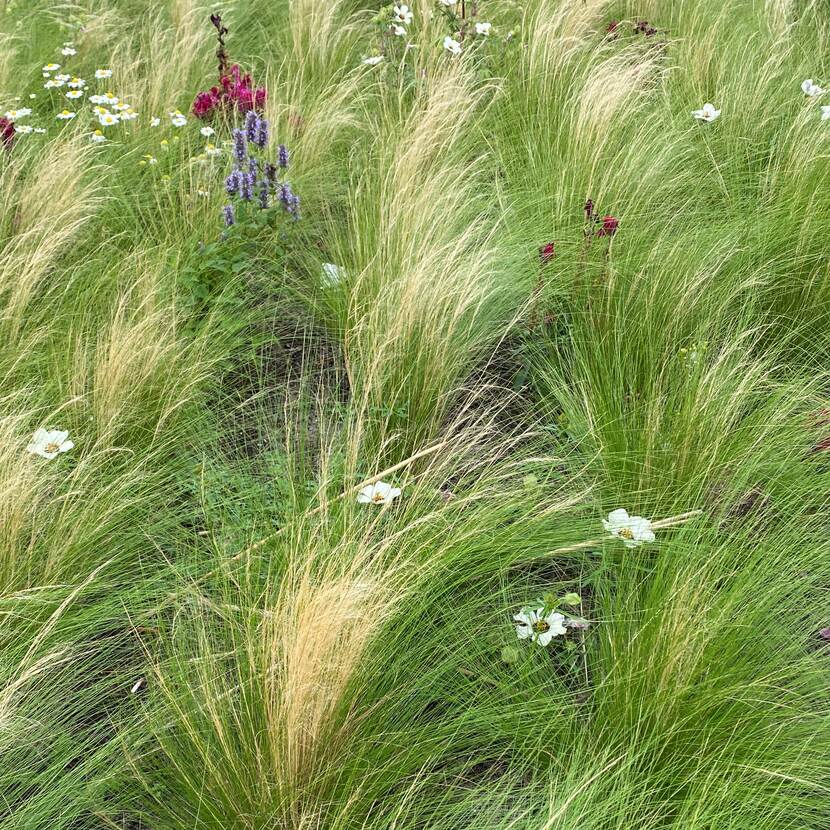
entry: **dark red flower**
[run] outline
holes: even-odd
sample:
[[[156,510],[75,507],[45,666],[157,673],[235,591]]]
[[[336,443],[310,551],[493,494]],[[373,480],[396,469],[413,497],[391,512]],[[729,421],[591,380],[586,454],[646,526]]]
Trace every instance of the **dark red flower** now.
[[[267,95],[265,87],[253,87],[250,73],[243,74],[239,66],[235,63],[231,68],[229,74],[223,75],[220,79],[220,87],[212,87],[209,91],[201,92],[197,95],[192,108],[193,114],[200,119],[210,118],[216,110],[224,108],[233,108],[245,113],[251,110],[263,110],[265,106]]]
[[[602,225],[596,234],[598,237],[609,236],[614,236],[616,233],[618,228],[619,220],[613,216],[607,215],[602,218]]]
[[[8,150],[10,150],[14,142],[15,136],[15,128],[13,122],[3,117],[0,117],[0,143]]]
[[[616,34],[619,25],[619,21],[613,18],[608,24],[606,31],[609,34]]]
[[[594,204],[593,200],[589,198],[585,201],[584,210],[586,217],[586,221],[591,221],[594,216]]]
[[[555,249],[554,242],[550,242],[539,248],[539,255],[541,264],[547,264],[555,257]]]

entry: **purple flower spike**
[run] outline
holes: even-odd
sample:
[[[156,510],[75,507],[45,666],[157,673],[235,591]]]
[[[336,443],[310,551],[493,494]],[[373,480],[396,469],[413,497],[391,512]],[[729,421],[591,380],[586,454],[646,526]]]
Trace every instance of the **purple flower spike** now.
[[[267,209],[269,205],[269,192],[270,188],[268,178],[263,178],[260,183],[259,190],[259,207],[262,209]]]
[[[249,156],[248,160],[249,171],[255,183],[257,179],[259,174],[259,163],[257,158],[253,156]]]
[[[234,209],[232,204],[228,204],[223,207],[223,215],[226,226],[231,226],[235,224],[235,216]]]
[[[240,173],[240,190],[239,194],[241,199],[245,201],[251,201],[253,198],[254,179],[252,175],[247,173]]]
[[[254,110],[249,110],[246,115],[245,122],[245,134],[248,141],[252,143],[256,143],[256,139],[260,118]]]
[[[289,150],[284,144],[280,144],[278,150],[278,163],[280,168],[287,169],[289,165]]]
[[[247,154],[247,143],[245,135],[241,129],[234,129],[233,134],[234,147],[233,148],[233,154],[236,162],[239,166],[245,161]]]
[[[235,171],[228,175],[225,181],[225,187],[228,194],[231,195],[238,194],[239,190],[239,182],[238,171]]]
[[[268,119],[260,118],[257,125],[253,142],[262,149],[266,147],[269,137],[269,124]]]

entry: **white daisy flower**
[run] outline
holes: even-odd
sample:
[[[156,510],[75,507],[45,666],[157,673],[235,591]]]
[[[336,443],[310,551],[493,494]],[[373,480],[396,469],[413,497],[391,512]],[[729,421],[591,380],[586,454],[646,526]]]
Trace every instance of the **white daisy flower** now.
[[[382,481],[379,481],[375,483],[364,487],[359,492],[357,499],[358,503],[385,504],[389,503],[401,495],[401,489],[392,486]]]
[[[45,128],[41,128],[38,127],[34,128],[34,133],[39,134],[44,134],[48,131]]]
[[[31,114],[32,110],[29,108],[20,108],[7,111],[3,114],[5,118],[10,121],[15,121],[25,117]]]
[[[72,77],[68,74],[59,74],[55,76],[55,79],[64,83],[68,82],[71,78]]]
[[[63,86],[65,82],[54,79],[48,79],[44,85],[44,89],[50,89],[59,88]]]
[[[83,79],[75,77],[68,82],[68,86],[73,89],[83,89],[86,85],[86,81]]]
[[[362,62],[364,65],[368,65],[373,66],[379,64],[383,59],[383,55],[378,55],[374,56],[370,56],[363,59]]]
[[[177,128],[187,125],[187,119],[185,115],[178,110],[168,113],[170,117],[172,125]]]
[[[112,107],[119,103],[119,98],[110,91],[106,91],[108,92],[104,93],[102,102]]]
[[[608,514],[608,520],[603,520],[604,528],[614,537],[622,539],[626,547],[635,547],[647,542],[656,541],[650,520],[637,516],[630,516],[625,509],[617,509]]]
[[[157,127],[161,124],[161,119],[158,117],[154,117],[151,119],[150,126],[153,127]]]
[[[61,68],[61,65],[56,63],[49,63],[42,67],[42,71],[45,73],[49,73],[57,71]]]
[[[120,112],[120,119],[123,121],[130,121],[134,120],[138,117],[138,113],[134,111],[132,107],[127,106],[125,109]]]
[[[74,118],[76,114],[75,112],[64,109],[64,110],[56,115],[56,118],[62,120],[70,120]]]
[[[205,137],[209,137],[214,135],[215,131],[212,127],[208,126],[204,126],[200,128],[200,134]]]
[[[77,50],[71,46],[64,46],[61,51],[62,56],[73,56],[77,54]]]
[[[519,640],[532,639],[541,646],[547,646],[553,638],[566,633],[565,618],[561,613],[554,612],[544,615],[544,608],[539,607],[535,609],[525,608],[513,617],[516,624],[516,633]]]
[[[29,95],[29,99],[36,99],[37,95],[34,93],[30,93]]]
[[[141,164],[145,164],[154,165],[158,163],[157,158],[150,154],[145,154],[142,159]]]
[[[34,434],[31,442],[27,447],[27,451],[31,454],[35,454],[50,460],[54,459],[58,454],[67,452],[74,447],[74,443],[68,439],[69,431],[55,430],[47,430],[43,428],[39,428]]]
[[[410,24],[413,19],[413,13],[405,3],[400,5],[395,5],[393,9],[394,19],[406,25]]]
[[[64,96],[69,99],[77,99],[81,98],[84,94],[83,90],[79,89],[69,90]]]
[[[443,41],[443,48],[454,55],[460,54],[462,50],[461,44],[451,36],[447,35]]]
[[[29,125],[15,125],[15,132],[18,134],[29,134],[33,132],[34,128]]]
[[[94,143],[102,143],[107,140],[103,133],[100,129],[96,129],[90,136],[90,141]]]
[[[111,78],[113,73],[111,69],[104,68],[100,68],[95,71],[94,77],[99,80]]]
[[[716,110],[713,104],[707,102],[703,105],[702,109],[696,110],[691,113],[695,119],[711,122],[718,118],[722,110]]]
[[[815,97],[821,95],[825,90],[818,85],[814,83],[812,78],[808,78],[803,81],[801,85],[802,92],[809,97]]]
[[[475,27],[476,33],[480,35],[487,36],[491,33],[492,24],[488,22],[476,22]]]
[[[88,100],[92,103],[98,105],[102,105],[108,102],[106,96],[98,94],[89,96]]]
[[[212,143],[207,143],[205,146],[205,153],[207,156],[212,158],[222,156],[222,149],[217,147]]]
[[[118,124],[120,120],[119,116],[117,114],[108,112],[98,113],[98,120],[101,126],[110,126]]]

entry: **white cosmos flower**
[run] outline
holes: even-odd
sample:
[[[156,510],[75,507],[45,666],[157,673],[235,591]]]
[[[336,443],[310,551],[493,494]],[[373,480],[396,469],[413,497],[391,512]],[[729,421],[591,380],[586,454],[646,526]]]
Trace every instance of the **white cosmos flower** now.
[[[358,503],[384,504],[389,503],[401,495],[401,489],[392,486],[382,481],[377,482],[366,486],[361,489],[357,497]]]
[[[27,447],[28,453],[38,455],[49,460],[54,459],[58,454],[67,452],[74,447],[74,443],[68,439],[69,431],[55,430],[47,430],[43,428],[39,428],[34,434],[31,442]]]
[[[56,63],[49,63],[42,67],[42,71],[46,73],[57,71],[61,68],[61,65]]]
[[[476,22],[475,29],[477,34],[486,36],[490,34],[492,28],[492,24],[488,22]]]
[[[809,78],[802,81],[801,88],[804,94],[809,97],[815,97],[820,95],[825,91],[820,86],[814,83],[812,78]]]
[[[368,65],[373,66],[379,64],[383,59],[383,55],[377,55],[364,58],[362,62],[364,65]]]
[[[75,89],[68,91],[64,96],[69,99],[76,99],[80,98],[84,95],[83,90],[79,89]]]
[[[101,68],[96,70],[94,75],[96,79],[107,79],[112,77],[112,69]]]
[[[541,646],[547,646],[554,637],[566,634],[565,617],[561,613],[552,612],[545,616],[542,607],[534,609],[525,608],[513,617],[516,623],[516,633],[518,638],[522,640],[531,638]]]
[[[90,136],[90,141],[94,143],[102,143],[106,141],[106,138],[101,130],[97,128]]]
[[[396,5],[393,10],[395,19],[406,25],[410,24],[413,19],[413,13],[405,3],[400,5]]]
[[[203,126],[205,127],[200,128],[200,134],[205,137],[209,137],[214,135],[215,131],[212,127],[208,126]]]
[[[75,112],[64,109],[64,110],[56,115],[56,118],[62,120],[70,120],[74,118],[76,114]]]
[[[171,122],[174,127],[181,127],[187,125],[187,119],[185,115],[178,110],[174,112],[170,112],[169,114]]]
[[[77,54],[77,50],[70,46],[64,46],[61,51],[62,56],[73,56]]]
[[[821,108],[821,120],[826,120],[830,119],[830,106],[824,105]]]
[[[101,126],[110,126],[118,124],[121,118],[117,114],[108,112],[98,113],[98,120]]]
[[[447,35],[443,41],[443,48],[454,55],[460,54],[462,50],[461,44],[451,36]]]
[[[713,104],[707,102],[703,105],[702,109],[691,111],[694,118],[708,122],[712,122],[719,117],[721,110],[716,110]]]
[[[157,127],[161,124],[161,119],[158,117],[155,117],[151,118],[150,126],[153,127]]]
[[[626,510],[621,508],[613,511],[608,515],[608,519],[603,521],[604,528],[614,537],[622,539],[626,547],[635,547],[647,542],[655,542],[655,535],[649,520],[638,516],[629,516]]]

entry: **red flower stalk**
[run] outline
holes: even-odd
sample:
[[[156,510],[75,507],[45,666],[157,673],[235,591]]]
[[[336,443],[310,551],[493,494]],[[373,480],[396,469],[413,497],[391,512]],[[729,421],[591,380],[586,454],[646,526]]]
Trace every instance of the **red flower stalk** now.
[[[616,234],[618,228],[619,220],[613,216],[607,215],[602,218],[602,225],[596,233],[597,237],[612,236]]]
[[[0,144],[8,150],[12,149],[15,137],[15,128],[13,122],[3,117],[0,117]]]
[[[544,265],[552,261],[555,255],[555,251],[554,242],[550,242],[539,248],[539,256],[541,264]]]

